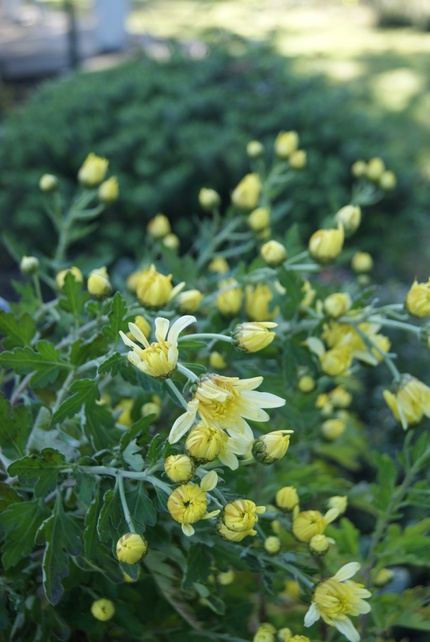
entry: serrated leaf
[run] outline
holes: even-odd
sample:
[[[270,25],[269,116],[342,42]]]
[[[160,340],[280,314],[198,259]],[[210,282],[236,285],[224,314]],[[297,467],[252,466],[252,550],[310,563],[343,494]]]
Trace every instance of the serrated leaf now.
[[[0,334],[6,335],[3,341],[3,347],[7,350],[21,346],[29,346],[31,341],[35,334],[36,328],[34,320],[29,314],[25,314],[20,318],[18,318],[12,313],[1,311],[0,314]]]
[[[141,449],[137,444],[136,439],[132,439],[122,453],[124,460],[132,470],[139,472],[143,471],[144,465],[144,460],[141,454],[140,455]]]
[[[157,512],[144,487],[143,483],[139,483],[136,488],[126,491],[126,496],[128,505],[133,521],[140,527],[142,531],[145,530],[145,525],[154,526],[157,521]]]
[[[82,293],[82,283],[75,280],[73,273],[68,273],[65,278],[61,293],[62,295],[59,302],[60,307],[64,310],[72,314],[76,319],[80,314],[84,307],[85,302],[89,296],[87,292]]]
[[[33,486],[36,497],[44,497],[55,489],[57,485],[57,478],[62,469],[68,466],[63,455],[54,449],[46,448],[39,455],[33,454],[16,461],[9,466],[8,473],[12,476],[17,475],[22,484]]]
[[[97,533],[97,521],[101,504],[101,499],[99,489],[97,488],[94,498],[90,503],[86,512],[85,519],[85,527],[83,535],[84,553],[88,560],[97,559],[97,553],[100,545]]]
[[[182,587],[185,589],[190,589],[196,581],[206,585],[212,562],[210,551],[207,547],[200,543],[199,544],[191,545],[186,558],[186,566],[184,570],[184,575],[182,581]]]
[[[12,352],[5,352],[0,355],[0,364],[7,369],[14,369],[19,374],[27,374],[36,371],[31,380],[32,386],[42,388],[55,381],[59,374],[61,369],[70,369],[71,365],[61,360],[59,351],[48,341],[40,340],[36,345],[34,351],[31,347],[17,348]]]
[[[56,605],[60,600],[63,593],[62,581],[69,573],[69,555],[76,556],[80,554],[82,548],[81,541],[82,534],[81,530],[73,518],[63,510],[61,497],[58,493],[52,516],[46,519],[39,530],[38,536],[39,540],[42,534],[46,544],[42,563],[44,591],[47,599],[52,605]]]
[[[116,352],[100,364],[98,368],[98,373],[101,374],[108,372],[111,372],[114,377],[118,372],[120,363],[125,360],[125,356],[117,352]]]
[[[52,418],[52,423],[60,423],[65,419],[73,416],[87,403],[98,400],[100,396],[98,388],[98,379],[81,379],[81,380],[74,382],[70,388],[70,392],[73,393],[72,396],[65,400],[54,414]]]
[[[118,537],[118,526],[122,520],[122,511],[116,486],[112,489],[107,490],[103,497],[102,504],[97,522],[97,532],[99,537],[102,542],[107,542],[110,540],[116,541]]]
[[[152,419],[154,415],[148,415],[150,416],[140,418],[137,422],[132,425],[127,431],[123,433],[120,440],[119,448],[122,453],[127,447],[130,442],[137,437],[140,432],[145,430],[151,425]]]
[[[111,306],[108,313],[109,325],[103,328],[103,332],[107,338],[111,340],[116,345],[119,339],[119,330],[127,331],[127,324],[125,319],[127,312],[127,304],[120,292],[116,292],[111,301]]]
[[[112,414],[102,405],[96,404],[93,400],[89,400],[85,405],[85,416],[84,431],[87,438],[96,452],[110,447],[118,443],[121,434],[120,430],[115,428],[115,423]]]
[[[10,505],[18,503],[23,500],[22,499],[18,492],[9,484],[5,482],[1,481],[0,484],[0,511],[2,512],[6,510]]]
[[[87,341],[77,340],[72,346],[69,359],[71,364],[76,365],[80,365],[104,355],[108,351],[109,347],[107,339],[101,334],[97,334]]]
[[[36,534],[41,524],[48,516],[50,512],[43,502],[36,499],[27,502],[23,502],[11,505],[2,515],[1,520],[1,527],[5,532],[5,540],[3,550],[2,560],[3,564],[6,569],[12,567],[24,557],[31,553],[34,547],[34,542]]]
[[[0,431],[1,445],[4,453],[7,458],[14,459],[21,457],[25,454],[27,441],[32,429],[32,420],[30,412],[27,407],[22,405],[11,408],[10,402],[2,397],[0,397]]]

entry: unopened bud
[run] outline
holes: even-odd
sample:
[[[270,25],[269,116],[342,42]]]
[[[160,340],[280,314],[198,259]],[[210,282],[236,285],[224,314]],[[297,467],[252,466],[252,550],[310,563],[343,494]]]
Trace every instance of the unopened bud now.
[[[198,198],[200,206],[207,211],[211,211],[219,207],[221,202],[220,196],[215,190],[208,188],[201,188]]]
[[[20,269],[21,273],[25,276],[30,276],[35,274],[38,272],[40,265],[39,258],[32,256],[24,256],[21,260],[20,265]]]
[[[262,246],[260,252],[263,259],[269,266],[274,267],[281,265],[285,260],[287,256],[287,252],[286,248],[282,244],[275,240],[270,240]]]
[[[58,179],[55,175],[49,174],[44,174],[40,179],[39,183],[39,187],[42,192],[47,193],[54,192],[57,188],[59,183]]]

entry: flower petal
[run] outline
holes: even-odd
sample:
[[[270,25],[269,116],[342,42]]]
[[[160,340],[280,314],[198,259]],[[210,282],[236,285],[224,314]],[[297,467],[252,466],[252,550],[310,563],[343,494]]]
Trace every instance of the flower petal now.
[[[193,535],[195,532],[194,528],[188,523],[184,523],[181,527],[184,534],[189,537]]]
[[[129,329],[133,336],[143,345],[147,348],[148,348],[150,344],[145,336],[138,326],[133,323],[129,323]]]
[[[343,566],[339,570],[331,579],[341,582],[349,579],[358,572],[361,567],[360,563],[354,562],[350,562]]]
[[[134,349],[136,348],[140,350],[142,349],[128,337],[127,336],[124,332],[120,331],[119,332],[121,338],[125,345]]]
[[[177,342],[178,336],[185,328],[193,323],[196,323],[196,318],[191,315],[184,315],[175,321],[171,327],[168,336],[168,341],[173,344]]]
[[[168,319],[161,317],[157,317],[155,320],[155,336],[158,342],[162,342],[166,340],[166,338],[170,323]]]
[[[254,403],[260,407],[265,408],[274,408],[284,406],[286,402],[286,400],[274,394],[265,392],[251,391],[245,391],[241,393],[242,398]]]
[[[173,444],[177,442],[191,427],[195,419],[196,414],[196,410],[188,410],[177,418],[173,425],[168,438],[169,443]]]
[[[312,626],[316,621],[320,619],[320,614],[319,610],[317,606],[314,602],[312,602],[310,607],[305,616],[304,620],[304,624],[307,628],[308,627]]]
[[[349,618],[345,616],[341,618],[337,618],[333,620],[334,626],[351,642],[359,642],[361,638],[360,635],[354,626]]]

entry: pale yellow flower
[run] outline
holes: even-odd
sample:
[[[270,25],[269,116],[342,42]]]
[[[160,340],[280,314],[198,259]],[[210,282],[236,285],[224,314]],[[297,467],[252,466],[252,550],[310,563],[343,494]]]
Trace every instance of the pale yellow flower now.
[[[336,222],[342,224],[346,235],[349,236],[353,234],[358,228],[360,224],[361,220],[361,208],[358,206],[348,205],[343,207],[336,213],[335,218]]]
[[[154,265],[151,265],[149,269],[140,271],[136,274],[130,276],[135,276],[134,280],[129,279],[126,286],[131,289],[135,286],[138,299],[144,306],[157,309],[162,307],[177,295],[183,288],[185,284],[184,281],[173,288],[171,281],[172,275],[165,276],[157,271]]]
[[[261,422],[269,421],[270,415],[262,408],[275,408],[285,405],[285,400],[271,393],[256,392],[255,389],[260,386],[263,381],[263,376],[242,380],[237,377],[226,377],[215,373],[201,378],[196,387],[193,398],[187,405],[187,411],[176,420],[170,433],[169,439],[170,443],[176,443],[191,427],[198,415],[205,424],[225,430],[233,437],[237,436],[253,439],[253,433],[245,419]]]
[[[143,349],[136,343],[128,338],[126,334],[120,331],[120,335],[125,345],[132,348],[132,351],[128,353],[128,360],[141,371],[150,376],[162,379],[168,378],[176,370],[179,355],[177,338],[180,332],[189,325],[196,322],[195,316],[186,315],[176,320],[169,330],[170,321],[162,317],[157,317],[155,321],[155,334],[157,341],[150,344],[144,334],[137,325],[130,323],[129,328],[134,338],[144,347]]]
[[[358,274],[370,272],[373,267],[373,261],[372,257],[369,253],[365,252],[356,252],[353,256],[351,262],[352,269]]]
[[[177,298],[177,302],[178,308],[181,313],[191,314],[197,311],[198,308],[201,301],[204,297],[203,293],[196,289],[184,291],[178,294]]]
[[[90,153],[85,160],[78,172],[78,179],[84,186],[89,188],[98,186],[104,179],[106,174],[109,162],[106,158],[100,157],[93,153]]]
[[[273,322],[248,322],[236,326],[233,333],[236,347],[246,352],[256,352],[265,348],[273,341],[276,333],[268,331],[272,328],[276,328],[278,324]]]
[[[208,270],[217,274],[222,275],[229,271],[229,265],[225,258],[221,256],[215,256],[209,264],[208,266]]]
[[[345,314],[351,307],[352,303],[350,295],[347,293],[333,293],[327,297],[324,301],[324,309],[327,314],[333,318],[337,318]]]
[[[171,232],[171,226],[168,217],[161,213],[159,213],[147,223],[147,231],[149,235],[156,239],[162,239]]]
[[[98,189],[98,199],[103,203],[108,204],[114,202],[118,199],[119,193],[119,188],[118,181],[116,177],[111,177],[100,185]]]
[[[266,465],[272,464],[282,458],[286,453],[288,449],[290,441],[290,434],[295,431],[290,430],[277,430],[261,436],[254,441],[252,447],[252,455],[257,461]]]
[[[105,598],[101,598],[94,601],[91,606],[91,613],[93,617],[100,621],[107,621],[111,619],[115,613],[115,607],[114,603],[110,600]]]
[[[299,141],[299,137],[297,131],[281,131],[277,136],[274,143],[274,150],[277,157],[284,160],[289,158],[293,152],[294,152],[298,149]]]
[[[292,486],[287,486],[289,487],[284,487],[278,490],[276,494],[276,505],[283,510],[288,511],[292,511],[299,503],[299,497],[296,488]]]
[[[327,263],[332,261],[338,257],[342,250],[344,239],[344,233],[341,225],[338,229],[321,229],[315,232],[310,238],[308,247],[311,255],[314,259],[322,263]]]
[[[261,207],[252,211],[249,215],[247,221],[248,224],[251,229],[256,232],[259,232],[265,229],[269,225],[270,221],[270,209],[266,207]]]
[[[261,247],[260,253],[264,261],[270,266],[275,267],[281,265],[285,260],[287,256],[287,251],[284,245],[275,240],[270,240]]]
[[[184,454],[168,456],[164,464],[164,469],[170,480],[176,483],[181,484],[189,482],[193,477],[195,470],[195,466],[190,457]]]
[[[210,211],[220,206],[221,200],[219,194],[214,190],[210,188],[204,188],[204,187],[200,189],[198,197],[199,203],[202,208],[208,211]]]
[[[120,538],[117,542],[116,549],[116,554],[119,561],[129,564],[134,564],[141,560],[146,554],[148,550],[148,543],[144,537],[136,533],[127,533]]]
[[[212,517],[219,513],[219,511],[206,512],[208,500],[206,490],[211,490],[210,486],[203,488],[203,479],[201,486],[191,483],[184,484],[173,491],[168,498],[167,507],[173,519],[181,524],[182,530],[186,536],[190,536],[195,532],[191,524],[193,524],[201,519],[207,519]]]
[[[279,306],[274,307],[270,305],[273,299],[273,293],[270,287],[265,284],[259,284],[255,286],[249,285],[245,289],[246,303],[246,313],[249,318],[254,321],[261,322],[271,321],[279,312]]]
[[[421,318],[430,315],[430,279],[425,283],[419,283],[415,280],[406,297],[405,306],[409,313],[414,316]]]
[[[404,375],[395,393],[385,390],[383,393],[384,399],[395,417],[401,424],[405,431],[409,426],[418,424],[422,420],[423,416],[430,417],[430,388],[422,382],[414,377],[409,375]]]
[[[231,198],[233,205],[238,208],[245,210],[252,210],[257,207],[262,186],[260,177],[254,173],[249,173],[242,179],[233,191]]]
[[[307,153],[304,149],[299,149],[294,151],[289,158],[289,166],[293,169],[299,170],[304,168],[307,163]]]
[[[383,160],[378,157],[374,157],[369,160],[366,167],[366,177],[370,180],[375,182],[380,180],[385,170],[385,165]]]
[[[239,285],[235,279],[228,279],[221,282],[220,285],[221,290],[216,298],[216,306],[220,313],[225,316],[235,316],[240,312],[243,300],[243,293]]]
[[[323,516],[319,511],[313,510],[304,511],[300,512],[296,506],[293,516],[292,527],[292,531],[294,535],[299,541],[307,543],[316,535],[319,535],[324,533],[326,526],[336,519],[339,515],[338,509],[329,509]]]
[[[97,298],[103,298],[107,296],[111,293],[112,289],[108,275],[106,266],[101,268],[93,270],[90,274],[87,283],[88,292],[93,296]]]
[[[219,428],[207,425],[201,421],[193,427],[188,436],[185,445],[186,449],[192,457],[201,463],[212,461],[218,457],[221,463],[233,470],[237,469],[239,465],[238,456],[242,456],[247,453],[252,442],[248,436],[238,436],[230,437],[226,432]]]
[[[64,287],[65,279],[68,273],[73,275],[75,281],[82,283],[83,281],[83,276],[81,271],[77,266],[73,266],[70,268],[64,269],[57,273],[55,280],[58,288],[61,289]]]
[[[231,502],[227,503],[222,512],[221,519],[227,529],[234,532],[246,532],[252,530],[258,521],[258,515],[266,512],[266,506],[257,506],[253,501],[245,499],[239,499]]]
[[[370,605],[363,600],[370,597],[371,593],[361,585],[349,579],[360,569],[360,565],[354,561],[343,566],[333,577],[318,584],[315,589],[310,607],[305,616],[304,625],[309,628],[321,617],[328,625],[333,626],[339,631],[351,642],[359,642],[361,637],[348,616],[356,616],[370,612]]]

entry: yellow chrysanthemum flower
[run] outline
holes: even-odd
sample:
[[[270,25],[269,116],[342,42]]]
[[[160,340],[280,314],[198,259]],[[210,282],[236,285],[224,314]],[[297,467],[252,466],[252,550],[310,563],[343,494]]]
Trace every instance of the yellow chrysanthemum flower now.
[[[343,247],[344,237],[343,227],[340,225],[339,229],[321,229],[315,232],[311,237],[309,241],[308,247],[310,255],[316,260],[322,263],[328,263],[336,259],[341,252]]]
[[[278,324],[273,322],[246,322],[235,327],[233,334],[233,337],[237,348],[246,352],[256,352],[261,350],[268,346],[275,338],[275,333],[268,331],[272,328],[277,327]]]
[[[285,405],[285,400],[278,396],[270,393],[256,392],[255,389],[260,386],[263,381],[263,376],[242,380],[237,377],[227,377],[212,373],[201,378],[195,390],[193,399],[187,404],[187,411],[176,420],[171,430],[169,437],[170,443],[175,443],[190,429],[198,414],[205,424],[227,431],[233,437],[253,439],[253,433],[246,419],[262,422],[267,422],[271,418],[263,408],[276,408]]]
[[[206,491],[210,490],[216,485],[217,477],[216,472],[212,471],[205,476],[208,480],[203,479],[200,486],[193,483],[188,483],[177,488],[171,493],[168,499],[167,507],[173,519],[182,524],[182,530],[186,536],[190,536],[195,532],[191,524],[193,524],[201,519],[207,519],[219,514],[219,509],[210,513],[206,512],[208,501]]]
[[[243,293],[239,285],[234,278],[223,280],[220,284],[220,291],[216,298],[216,306],[220,313],[225,316],[234,316],[240,313],[243,300]]]
[[[193,477],[195,470],[195,466],[190,457],[184,454],[170,455],[165,461],[164,466],[165,471],[170,480],[176,483],[181,484],[189,482]]]
[[[261,436],[253,442],[252,449],[252,455],[257,461],[266,465],[269,465],[282,458],[286,453],[288,449],[290,441],[290,435],[295,431],[289,430],[277,430]]]
[[[186,315],[176,320],[169,330],[170,321],[162,317],[155,318],[155,334],[157,341],[150,344],[144,334],[137,325],[130,323],[129,328],[132,335],[144,347],[143,349],[136,343],[128,338],[126,334],[120,331],[120,335],[125,345],[132,348],[132,352],[128,352],[128,360],[140,370],[146,374],[155,378],[164,379],[170,377],[176,368],[179,354],[177,341],[179,333],[189,325],[196,322],[195,316]]]
[[[426,283],[419,283],[415,280],[406,297],[405,306],[409,313],[414,316],[422,318],[430,315],[430,280]]]
[[[171,281],[172,275],[165,276],[157,271],[154,265],[151,265],[149,269],[134,273],[134,280],[130,278],[127,281],[127,287],[132,290],[135,289],[139,300],[145,307],[158,309],[164,306],[180,292],[185,285],[184,281],[173,288]]]
[[[409,375],[404,375],[395,393],[385,390],[383,393],[384,398],[395,418],[401,423],[405,431],[409,426],[418,424],[422,420],[423,416],[430,417],[430,388],[414,377]]]
[[[304,511],[300,512],[297,506],[293,514],[292,531],[295,537],[302,542],[307,543],[316,535],[323,534],[327,525],[336,519],[339,515],[339,511],[336,509],[329,509],[323,516],[319,511],[313,510]]]
[[[90,153],[80,168],[78,174],[78,179],[81,184],[88,188],[97,187],[104,179],[110,162],[105,158],[98,156],[94,153]]]
[[[188,452],[193,458],[202,463],[212,461],[218,457],[221,462],[232,470],[236,470],[240,464],[236,455],[243,456],[249,449],[251,441],[248,437],[229,437],[227,433],[219,428],[207,425],[201,421],[193,427],[188,436],[185,445]]]
[[[316,586],[313,596],[311,605],[305,616],[304,624],[307,628],[311,626],[321,617],[328,625],[333,626],[339,631],[351,642],[359,642],[360,636],[350,619],[349,615],[356,616],[370,612],[370,605],[363,600],[370,597],[371,593],[360,584],[349,579],[360,569],[360,565],[354,561],[345,565],[331,578],[322,582]]]
[[[249,173],[243,178],[235,188],[232,193],[231,199],[234,206],[240,209],[251,211],[257,207],[262,185],[260,177],[254,173]]]
[[[142,536],[136,533],[128,533],[124,535],[117,541],[116,550],[117,557],[119,561],[129,564],[134,564],[141,560],[148,552],[148,544],[146,539]]]
[[[261,322],[271,321],[279,312],[279,307],[275,306],[273,309],[270,305],[273,298],[273,293],[269,286],[265,284],[259,284],[255,286],[249,285],[245,289],[246,302],[245,306],[247,315],[252,321]]]
[[[245,499],[239,499],[228,503],[224,508],[221,517],[222,522],[227,529],[234,532],[244,532],[252,530],[258,521],[258,514],[263,514],[266,510],[266,506],[257,506],[253,501]]]

